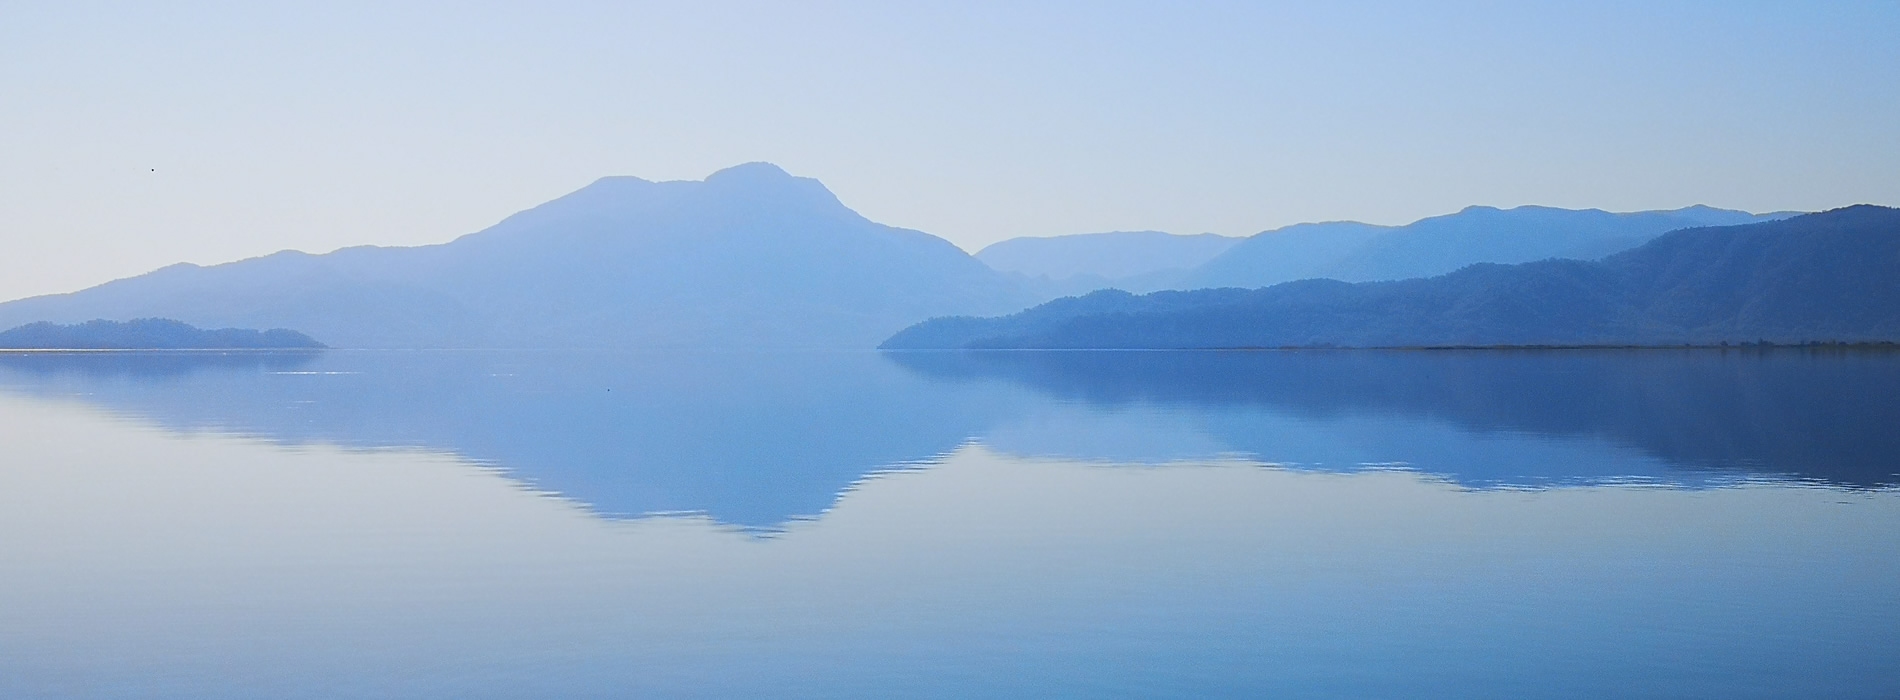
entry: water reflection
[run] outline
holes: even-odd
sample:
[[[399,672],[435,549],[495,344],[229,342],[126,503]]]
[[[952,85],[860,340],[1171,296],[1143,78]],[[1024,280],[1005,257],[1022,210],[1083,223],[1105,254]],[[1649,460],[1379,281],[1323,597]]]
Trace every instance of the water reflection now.
[[[1892,697],[1900,693],[1899,496],[1891,475],[1894,360],[1884,355],[1666,353],[810,354],[327,353],[311,356],[4,356],[0,371],[0,698],[982,697]],[[696,513],[620,521],[601,514]]]
[[[776,539],[750,538],[696,516],[606,522],[567,502],[524,494],[502,475],[448,455],[419,450],[348,450],[160,430],[106,418],[88,404],[0,396],[0,422],[9,450],[0,490],[0,696],[41,698],[1000,697],[1891,697],[1900,690],[1900,607],[1888,593],[1900,570],[1900,501],[1894,493],[1763,485],[1696,491],[1626,486],[1528,491],[1466,489],[1417,472],[1310,473],[1215,460],[1147,470],[1003,455],[970,443],[922,468],[863,481],[822,520],[794,522]]]
[[[1358,443],[1391,443],[1389,432],[1406,423],[1455,427],[1467,444],[1474,435],[1517,440],[1516,455],[1493,455],[1474,443],[1450,451],[1430,443],[1460,438],[1418,435],[1411,445],[1394,445],[1368,462],[1404,462],[1469,483],[1528,485],[1577,477],[1668,476],[1659,467],[1682,479],[1707,470],[1796,477],[1861,488],[1894,485],[1900,468],[1900,376],[1900,352],[1785,349],[1730,350],[1161,352],[894,352],[893,359],[921,373],[955,382],[997,381],[1034,388],[1052,399],[1084,402],[1096,415],[1161,406],[1193,415],[1196,426],[1224,449],[1277,461],[1315,452],[1282,424],[1291,417],[1317,430],[1360,423],[1370,429]],[[1619,447],[1632,449],[1620,458],[1606,454]]]
[[[1176,353],[1137,352],[821,353],[329,352],[318,354],[188,354],[0,355],[0,389],[31,396],[74,398],[180,432],[219,431],[293,445],[326,444],[357,448],[415,447],[459,455],[613,517],[693,511],[741,528],[770,529],[820,514],[863,476],[935,458],[972,441],[1006,454],[1126,465],[1229,458],[1317,471],[1414,470],[1473,488],[1615,483],[1629,480],[1692,486],[1788,476],[1863,489],[1900,482],[1900,356],[1894,353],[1594,351],[1590,352],[1336,352]]]
[[[0,352],[0,367],[9,372],[38,378],[43,381],[66,375],[76,375],[94,379],[125,377],[146,380],[184,377],[205,372],[293,371],[321,357],[321,351],[295,350],[273,350],[269,351],[160,351],[138,352],[110,351],[88,352]]]
[[[158,355],[0,355],[0,386],[44,397],[75,397],[182,432],[213,430],[293,444],[331,444],[359,448],[417,447],[448,452],[500,468],[537,489],[556,492],[609,516],[698,511],[735,526],[767,528],[824,512],[840,493],[864,475],[949,452],[1014,404],[993,387],[952,386],[901,370],[871,353],[333,352],[284,358]]]

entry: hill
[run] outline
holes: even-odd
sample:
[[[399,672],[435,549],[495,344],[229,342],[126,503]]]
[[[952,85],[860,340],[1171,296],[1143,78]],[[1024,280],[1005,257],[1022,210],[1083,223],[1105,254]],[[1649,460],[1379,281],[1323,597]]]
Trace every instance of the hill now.
[[[1529,206],[1507,209],[1473,206],[1453,214],[1427,218],[1402,226],[1392,227],[1346,222],[1295,225],[1250,236],[1173,283],[1173,288],[1258,287],[1302,279],[1325,278],[1351,282],[1405,279],[1445,274],[1476,262],[1516,263],[1555,258],[1592,260],[1635,247],[1668,231],[1694,227],[1737,225],[1787,218],[1788,213],[1760,215],[1701,206],[1673,210],[1625,213]]]
[[[20,326],[0,333],[0,350],[122,350],[195,349],[316,349],[326,347],[303,333],[284,329],[275,329],[264,331],[230,328],[207,330],[167,319],[138,319],[126,322],[95,320],[80,324],[64,325],[42,322]]]
[[[632,177],[611,177],[446,244],[408,248],[362,247],[315,255],[292,251],[211,267],[182,264],[77,292],[0,303],[0,327],[38,321],[70,323],[92,319],[173,318],[200,326],[291,327],[310,332],[339,347],[391,348],[464,347],[866,347],[917,320],[945,314],[1004,313],[1043,299],[938,237],[870,222],[845,206],[816,180],[794,177],[769,164],[755,163],[719,171],[703,181],[652,182]]]
[[[1113,290],[1062,299],[1002,318],[938,318],[907,329],[884,342],[886,349],[990,348],[1140,348],[1371,347],[1537,345],[1680,345],[1768,341],[1776,343],[1900,341],[1900,209],[1862,205],[1764,223],[1680,230],[1600,261],[1550,260],[1512,265],[1479,264],[1433,278],[1355,284],[1331,280],[1306,280],[1252,290],[1230,288],[1134,295]]]

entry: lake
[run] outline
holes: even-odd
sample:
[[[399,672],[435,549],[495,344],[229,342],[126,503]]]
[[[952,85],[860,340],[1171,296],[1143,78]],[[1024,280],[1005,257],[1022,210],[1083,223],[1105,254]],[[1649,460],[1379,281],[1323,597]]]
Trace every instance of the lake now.
[[[1896,697],[1900,674],[1900,352],[1753,350],[1150,352],[424,352],[11,354],[0,366],[0,698],[1172,697],[1653,698]]]

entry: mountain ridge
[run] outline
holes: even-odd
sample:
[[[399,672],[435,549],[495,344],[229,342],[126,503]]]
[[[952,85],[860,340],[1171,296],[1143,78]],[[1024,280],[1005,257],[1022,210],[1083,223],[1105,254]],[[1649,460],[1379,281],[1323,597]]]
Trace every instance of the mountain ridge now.
[[[1598,262],[1553,259],[1512,265],[1481,263],[1436,277],[1387,282],[1297,281],[1259,289],[1222,288],[1134,295],[1114,290],[1057,300],[1007,317],[934,319],[897,333],[880,347],[888,349],[1012,348],[1143,348],[1380,347],[1715,344],[1725,342],[1885,342],[1900,340],[1900,258],[1900,209],[1858,205],[1784,220],[1734,226],[1682,229]]]
[[[982,248],[974,256],[1000,271],[1020,274],[1055,297],[1111,288],[1135,292],[1222,287],[1260,287],[1298,279],[1325,278],[1356,282],[1434,276],[1478,262],[1518,263],[1549,258],[1595,259],[1636,246],[1668,231],[1701,226],[1752,223],[1791,216],[1797,212],[1757,214],[1697,204],[1677,209],[1624,212],[1529,205],[1506,208],[1477,205],[1399,225],[1383,225],[1341,220],[1292,224],[1242,237],[1138,231],[1013,238]]]
[[[1518,263],[1553,258],[1596,259],[1637,246],[1669,231],[1712,225],[1733,225],[1785,218],[1788,213],[1754,214],[1696,204],[1678,209],[1627,212],[1528,205],[1506,208],[1472,204],[1454,213],[1427,217],[1399,226],[1384,226],[1348,221],[1297,224],[1263,232],[1250,237],[1192,272],[1175,288],[1260,287],[1299,279],[1322,278],[1353,282],[1407,279],[1445,274],[1477,262]]]
[[[871,347],[882,337],[922,318],[949,313],[999,313],[1019,309],[1042,299],[1017,281],[995,272],[950,243],[922,232],[876,224],[847,208],[817,180],[795,177],[770,164],[752,163],[722,170],[701,181],[656,182],[623,176],[605,178],[446,243],[404,248],[361,246],[320,254],[286,251],[216,266],[175,265],[69,294],[36,297],[0,304],[0,328],[35,321],[75,322],[98,318],[168,317],[202,326],[295,327],[344,347]]]

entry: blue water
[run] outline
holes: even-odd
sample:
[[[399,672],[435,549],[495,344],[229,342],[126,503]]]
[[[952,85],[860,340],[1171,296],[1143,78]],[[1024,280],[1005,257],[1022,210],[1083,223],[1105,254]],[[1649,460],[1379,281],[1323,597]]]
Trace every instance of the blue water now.
[[[1119,353],[735,353],[333,352],[305,355],[108,354],[0,356],[0,698],[1075,697],[1896,697],[1900,688],[1900,353],[1706,351]]]

